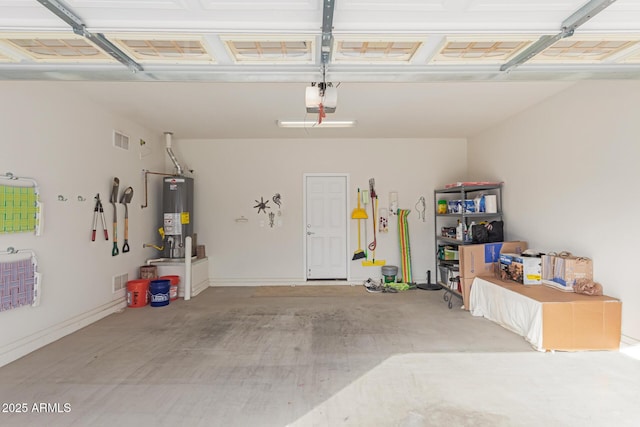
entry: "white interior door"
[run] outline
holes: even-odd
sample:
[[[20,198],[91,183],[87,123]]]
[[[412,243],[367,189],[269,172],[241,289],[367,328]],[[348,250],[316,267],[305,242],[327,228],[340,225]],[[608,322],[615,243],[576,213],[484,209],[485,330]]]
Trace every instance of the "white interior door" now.
[[[306,227],[305,231],[306,243],[306,257],[307,279],[347,279],[347,273],[347,176],[307,176],[305,185],[306,197]]]

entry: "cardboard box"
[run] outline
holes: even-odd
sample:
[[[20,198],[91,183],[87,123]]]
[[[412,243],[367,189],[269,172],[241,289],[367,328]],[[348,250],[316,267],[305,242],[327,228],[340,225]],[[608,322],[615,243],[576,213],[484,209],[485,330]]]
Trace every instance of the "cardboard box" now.
[[[500,253],[514,253],[518,254],[527,249],[527,243],[523,241],[511,241],[509,242],[499,242],[482,244],[466,245],[462,245],[458,247],[460,260],[460,274],[461,278],[473,278],[479,276],[484,276],[493,275],[494,263],[498,263]]]
[[[543,345],[545,349],[566,351],[589,350],[618,350],[621,338],[621,301],[605,297],[601,300],[558,302],[543,303]],[[581,294],[564,294],[566,295],[579,295]],[[552,291],[556,289],[546,288]]]
[[[489,277],[483,277],[482,279],[541,303],[542,307],[542,347],[546,350],[571,351],[592,350],[619,350],[621,335],[621,318],[622,304],[620,300],[607,296],[590,296],[573,293],[567,293],[545,286],[522,286],[511,281],[504,281]]]
[[[499,261],[500,277],[502,279],[506,279],[515,281],[524,285],[541,285],[541,257],[537,257],[523,256],[518,254],[506,253],[501,253]]]
[[[571,255],[542,255],[542,283],[566,292],[573,292],[573,286],[577,279],[585,278],[591,280],[593,279],[593,267],[591,259],[583,257],[578,257]]]
[[[474,278],[462,278],[461,277],[460,282],[462,288],[463,302],[463,308],[468,311],[472,310],[471,309],[470,304],[470,294],[471,288]]]
[[[482,244],[464,245],[458,246],[459,254],[459,263],[461,286],[462,284],[463,305],[466,310],[469,310],[469,297],[473,278],[480,276],[488,276],[494,274],[494,267],[499,261],[500,252],[520,253],[527,249],[527,243],[523,241],[512,241],[510,242],[498,242]]]

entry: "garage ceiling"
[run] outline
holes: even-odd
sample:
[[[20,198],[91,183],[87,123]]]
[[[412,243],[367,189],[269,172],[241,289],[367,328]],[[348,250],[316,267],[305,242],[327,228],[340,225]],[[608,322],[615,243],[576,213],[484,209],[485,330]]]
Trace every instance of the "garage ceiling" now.
[[[100,103],[110,106],[155,130],[173,130],[178,138],[243,137],[464,137],[479,132],[583,79],[640,79],[640,3],[636,0],[409,0],[394,1],[370,0],[80,0],[54,1],[0,0],[0,80],[55,80]],[[357,119],[355,129],[278,129],[275,121],[290,119],[317,121],[317,115],[307,114],[304,105],[305,87],[324,80],[338,87],[338,108],[324,120]],[[67,10],[66,22],[44,6]],[[543,41],[546,45],[534,55],[526,54]],[[567,24],[581,23],[567,35]]]

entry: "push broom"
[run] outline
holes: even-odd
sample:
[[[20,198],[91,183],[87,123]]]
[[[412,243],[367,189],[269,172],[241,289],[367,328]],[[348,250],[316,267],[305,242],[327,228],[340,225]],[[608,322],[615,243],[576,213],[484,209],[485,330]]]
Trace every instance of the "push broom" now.
[[[357,208],[354,209],[352,213],[352,219],[357,219],[358,223],[358,249],[354,253],[352,260],[362,259],[366,257],[364,250],[361,247],[361,219],[369,219],[365,209],[361,208],[360,203],[360,190],[358,187],[358,193]]]

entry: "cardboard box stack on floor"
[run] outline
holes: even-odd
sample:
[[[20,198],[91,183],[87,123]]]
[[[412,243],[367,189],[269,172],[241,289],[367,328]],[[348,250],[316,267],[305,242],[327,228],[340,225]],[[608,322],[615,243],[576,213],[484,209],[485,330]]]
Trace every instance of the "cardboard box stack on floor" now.
[[[514,253],[519,254],[527,249],[527,242],[521,241],[510,241],[508,242],[500,242],[481,244],[459,246],[460,272],[460,281],[462,288],[464,309],[469,310],[469,297],[472,283],[474,278],[480,276],[490,277],[494,275],[494,265],[499,262],[500,253]]]

